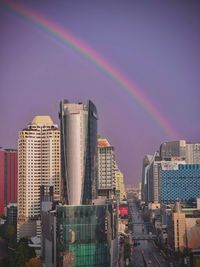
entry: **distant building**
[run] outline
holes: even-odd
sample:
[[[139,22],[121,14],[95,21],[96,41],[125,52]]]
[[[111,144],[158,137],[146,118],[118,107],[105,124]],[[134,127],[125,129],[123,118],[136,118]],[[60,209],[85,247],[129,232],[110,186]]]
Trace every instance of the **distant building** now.
[[[118,169],[118,166],[115,171],[115,175],[116,187],[116,192],[119,192],[119,196],[120,200],[122,200],[127,197],[126,196],[124,181],[124,176],[122,172]]]
[[[97,149],[97,166],[98,170],[97,181],[97,186],[98,194],[101,195],[111,196],[116,188],[115,171],[115,158],[114,147],[110,144],[106,138],[98,138]]]
[[[61,137],[61,162],[62,184],[62,192],[63,202],[70,205],[79,205],[92,203],[92,199],[96,197],[96,156],[97,134],[97,118],[98,120],[97,110],[94,104],[89,100],[87,104],[79,103],[70,103],[66,100],[62,100],[60,104],[60,111],[59,115],[60,119]]]
[[[18,154],[17,150],[13,149],[6,149],[0,148],[0,215],[5,214],[5,209],[8,204],[12,202],[17,202],[17,194],[18,174]]]
[[[28,126],[19,133],[18,145],[19,153],[19,175],[18,198],[18,239],[26,236],[30,237],[40,234],[40,222],[38,221],[40,214],[40,185],[47,185],[45,186],[54,185],[55,198],[60,199],[60,132],[57,125],[53,123],[52,119],[48,116],[36,116]]]
[[[175,157],[181,157],[185,159],[186,157],[186,141],[184,140],[179,140],[177,141],[171,141],[162,143],[160,147],[160,155],[162,159],[166,158]]]
[[[148,170],[152,161],[153,161],[154,157],[153,155],[146,155],[143,160],[142,173],[142,178],[141,193],[141,197],[142,201],[146,202],[147,204],[148,200],[148,186],[149,188],[148,181],[149,183],[148,176]]]
[[[185,215],[181,210],[181,208],[179,208],[175,210],[176,211],[172,213],[172,221],[173,233],[172,231],[173,239],[173,246],[174,250],[183,250],[186,246],[186,230],[185,219]]]
[[[159,190],[160,186],[159,171],[160,167],[161,159],[158,152],[156,152],[153,159],[149,165],[147,171],[147,201],[150,202],[154,202],[158,203],[159,201]]]
[[[186,148],[186,162],[189,164],[200,164],[200,143],[187,143]]]
[[[17,203],[10,203],[7,207],[7,223],[9,224],[13,224],[11,225],[17,226]]]
[[[177,168],[170,170],[161,170],[160,173],[160,198],[161,202],[166,204],[175,203],[178,199],[182,202],[186,202],[187,201],[191,198],[195,198],[200,197],[200,164],[184,164],[186,165],[179,164],[181,165],[177,165]]]
[[[188,142],[185,140],[180,140],[178,141],[171,141],[162,143],[160,147],[160,155],[162,159],[168,158],[171,157],[180,157],[184,159],[185,159],[187,164],[200,164],[200,143],[198,142]]]
[[[160,150],[156,152],[153,156],[151,155],[146,155],[143,161],[142,180],[142,200],[147,203],[152,202],[158,202],[162,201],[164,190],[166,193],[166,189],[161,188],[161,181],[160,172],[162,168],[163,173],[172,170],[178,169],[178,165],[183,164],[188,164],[192,165],[196,164],[200,164],[200,143],[196,142],[188,142],[185,140],[179,140],[177,141],[173,141],[165,142],[160,145]],[[174,180],[172,184],[176,183]],[[171,182],[173,179],[171,176]],[[162,190],[162,196],[160,195]],[[173,189],[173,191],[177,189]],[[197,195],[193,196],[196,197]]]
[[[181,208],[181,206],[180,202],[176,202],[175,206],[175,210],[172,210],[169,222],[168,223],[168,242],[172,249],[176,251],[179,250],[183,250],[184,248],[195,249],[199,249],[200,245],[200,213],[199,211],[195,209],[185,208]]]
[[[161,158],[158,152],[157,151],[146,166],[144,172],[144,178],[143,191],[143,197],[146,203],[152,202],[159,203],[161,200],[161,194],[160,196],[161,189],[161,185],[160,172],[161,170],[165,171],[178,169],[178,165],[181,164],[185,164],[185,159],[184,161],[182,157],[173,157],[162,159]]]

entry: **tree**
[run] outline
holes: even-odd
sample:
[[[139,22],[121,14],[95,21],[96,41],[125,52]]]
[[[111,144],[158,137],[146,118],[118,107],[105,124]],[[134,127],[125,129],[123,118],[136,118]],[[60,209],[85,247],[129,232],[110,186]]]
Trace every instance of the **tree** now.
[[[6,224],[5,227],[5,238],[9,241],[7,242],[12,243],[16,236],[16,231],[14,225],[8,224]]]
[[[17,246],[17,248],[15,252],[15,261],[16,267],[22,267],[29,259],[34,257],[36,256],[35,253],[34,249],[28,246],[28,240],[24,238],[20,240]]]
[[[41,259],[40,259],[36,257],[35,258],[31,258],[28,262],[25,263],[24,267],[42,267],[42,263]]]
[[[129,258],[130,258],[131,254],[131,247],[130,243],[126,241],[124,245],[124,259]]]

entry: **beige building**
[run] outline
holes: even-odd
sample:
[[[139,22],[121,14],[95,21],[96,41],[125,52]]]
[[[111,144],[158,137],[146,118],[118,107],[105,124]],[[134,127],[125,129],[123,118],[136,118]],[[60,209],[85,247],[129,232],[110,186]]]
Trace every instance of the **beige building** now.
[[[183,248],[187,247],[190,249],[199,249],[200,245],[200,214],[196,215],[192,214],[188,215],[183,211],[181,212],[175,212],[172,214],[173,228],[173,246],[174,250],[183,250]]]
[[[106,138],[98,138],[97,147],[97,152],[98,172],[98,177],[97,186],[98,190],[108,190],[112,191],[116,187],[115,174],[115,158],[114,147],[110,144]]]
[[[200,215],[196,216],[186,216],[186,229],[187,243],[187,247],[191,249],[199,249],[200,247]]]
[[[57,125],[53,123],[52,119],[48,116],[36,116],[30,124],[26,128],[19,132],[18,147],[19,155],[18,172],[18,235],[18,239],[24,236],[34,236],[40,231],[39,222],[35,223],[40,213],[40,185],[54,185],[55,200],[60,198],[60,132]]]
[[[124,176],[122,172],[117,168],[115,172],[116,188],[117,191],[119,191],[120,199],[120,200],[124,200],[123,199],[126,195],[124,181]]]
[[[174,212],[172,215],[173,227],[173,231],[174,249],[177,250],[183,250],[184,247],[186,247],[186,228],[185,217],[185,213],[178,211],[179,212]]]

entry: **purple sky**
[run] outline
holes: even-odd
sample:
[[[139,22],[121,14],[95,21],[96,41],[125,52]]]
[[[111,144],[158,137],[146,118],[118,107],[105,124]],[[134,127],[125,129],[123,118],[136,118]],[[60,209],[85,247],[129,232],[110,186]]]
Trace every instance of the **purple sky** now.
[[[0,147],[17,147],[18,131],[27,125],[35,115],[51,115],[55,122],[59,123],[58,118],[59,101],[64,98],[74,101],[85,101],[90,98],[96,105],[99,115],[99,133],[107,138],[115,147],[118,165],[124,174],[126,183],[137,183],[141,178],[142,160],[145,154],[152,153],[159,148],[160,143],[170,139],[166,134],[149,114],[118,84],[96,68],[97,67],[71,48],[62,44],[18,16],[2,8],[0,3],[0,126]],[[167,119],[180,134],[183,139],[194,141],[200,141],[200,125],[199,121],[200,113],[200,55],[199,51],[200,37],[200,1],[194,1],[113,1],[60,1],[27,1],[17,1],[23,3],[59,24],[66,27],[76,36],[84,41],[124,73],[148,98]]]

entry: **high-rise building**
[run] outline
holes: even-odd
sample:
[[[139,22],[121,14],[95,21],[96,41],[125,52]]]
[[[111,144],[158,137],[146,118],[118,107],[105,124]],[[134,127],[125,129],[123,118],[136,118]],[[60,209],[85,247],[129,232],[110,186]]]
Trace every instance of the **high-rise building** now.
[[[28,126],[19,133],[18,147],[19,155],[19,163],[18,202],[18,238],[25,236],[33,236],[37,234],[35,221],[40,214],[40,185],[48,186],[50,185],[54,186],[55,198],[60,199],[60,132],[57,125],[53,123],[52,119],[48,116],[36,116]]]
[[[161,190],[161,186],[160,175],[161,170],[166,171],[168,171],[178,169],[178,165],[181,164],[185,164],[185,159],[184,161],[182,157],[175,157],[165,158],[165,160],[162,160],[157,151],[149,164],[146,169],[145,176],[146,174],[146,180],[147,180],[145,185],[146,187],[146,193],[145,191],[146,197],[146,201],[149,202],[153,202],[157,203],[161,200],[162,202],[162,199],[160,195]]]
[[[17,202],[17,191],[18,171],[18,155],[17,150],[13,149],[4,149],[0,148],[0,214],[4,214],[5,210],[5,209],[9,203],[13,202]]]
[[[147,202],[148,200],[148,190],[149,192],[148,188],[149,188],[148,184],[149,180],[148,179],[148,171],[152,161],[154,160],[154,156],[152,155],[145,155],[144,160],[143,158],[142,174],[142,182],[141,195],[142,201]]]
[[[115,188],[116,190],[116,186],[115,167],[116,167],[115,158],[114,147],[110,144],[106,138],[98,138],[98,142],[97,146],[98,156],[97,155],[98,163],[98,186],[97,186],[99,194],[103,192],[107,195],[106,191],[110,191],[110,194]]]
[[[187,143],[186,148],[186,162],[189,164],[200,164],[200,143]]]
[[[172,157],[179,157],[186,158],[186,141],[184,140],[179,140],[177,141],[171,141],[162,143],[160,147],[160,155],[162,159]]]
[[[160,147],[160,155],[162,159],[166,158],[175,157],[180,157],[185,159],[187,164],[200,164],[200,143],[196,142],[188,142],[185,140],[181,140],[177,141],[171,141],[162,143]]]
[[[96,155],[97,133],[97,110],[94,104],[89,100],[87,104],[79,103],[70,103],[66,100],[62,100],[60,104],[60,115],[59,113],[61,130],[61,165],[62,187],[62,196],[65,203],[69,205],[75,205],[90,204],[93,198],[95,198],[96,192]]]

